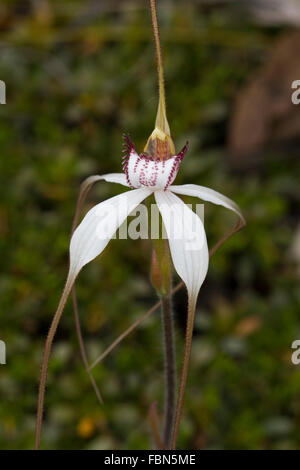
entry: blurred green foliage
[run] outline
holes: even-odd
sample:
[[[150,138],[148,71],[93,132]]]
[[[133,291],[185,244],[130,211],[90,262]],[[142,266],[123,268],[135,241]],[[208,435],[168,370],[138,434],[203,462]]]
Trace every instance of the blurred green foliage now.
[[[153,128],[157,104],[155,60],[147,2],[105,2],[93,13],[92,2],[54,0],[37,2],[2,1],[0,11],[1,41],[0,78],[7,83],[7,105],[1,105],[0,146],[0,238],[1,260],[0,298],[0,338],[7,343],[7,365],[0,365],[0,449],[28,449],[33,447],[38,381],[44,340],[64,283],[67,271],[69,235],[79,184],[87,175],[121,171],[121,137],[123,131],[129,132],[140,152]],[[209,273],[199,297],[190,375],[178,448],[265,449],[300,448],[300,368],[291,363],[291,342],[300,337],[299,267],[287,257],[294,236],[297,218],[299,160],[288,165],[269,156],[262,170],[235,172],[226,161],[226,131],[237,91],[264,61],[280,30],[257,27],[237,18],[231,8],[205,11],[192,2],[161,2],[160,19],[165,61],[169,121],[177,149],[189,138],[191,147],[177,179],[177,184],[191,182],[211,187],[226,194],[240,204],[248,223],[246,229],[236,235],[212,258]],[[148,416],[149,406],[157,400],[161,412],[163,400],[163,365],[160,318],[158,311],[93,370],[104,399],[105,405],[99,406],[81,362],[71,307],[68,303],[58,331],[50,364],[42,448],[71,449],[146,449],[152,446]],[[154,304],[156,297],[149,282],[150,241],[113,240],[101,256],[82,271],[78,286],[80,312],[89,359],[94,360],[115,337]],[[206,204],[206,228],[210,247],[234,220],[224,209]],[[185,322],[186,298],[183,290],[175,296],[175,309],[179,368],[181,364]],[[89,205],[119,193],[120,186],[102,182],[96,186],[89,200]]]

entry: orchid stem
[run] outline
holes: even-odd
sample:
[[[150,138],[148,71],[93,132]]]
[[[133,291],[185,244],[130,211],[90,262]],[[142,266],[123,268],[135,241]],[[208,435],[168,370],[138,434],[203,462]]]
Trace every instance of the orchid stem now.
[[[194,326],[195,308],[196,308],[195,301],[191,302],[189,298],[188,305],[187,321],[185,341],[184,356],[181,375],[179,392],[177,404],[175,421],[172,440],[172,450],[176,450],[176,445],[179,429],[183,405],[189,367],[191,351],[193,331]]]
[[[36,428],[35,449],[39,451],[42,426],[44,406],[45,393],[49,360],[50,358],[52,343],[64,309],[66,303],[70,294],[74,282],[69,275],[66,283],[55,314],[52,320],[46,341],[44,351],[40,379],[38,400],[37,413],[36,424]]]
[[[172,431],[174,422],[175,412],[175,397],[176,375],[176,362],[174,340],[174,327],[172,307],[172,294],[170,293],[161,297],[162,313],[162,318],[164,341],[165,367],[165,390],[164,429],[163,438],[167,449],[169,449],[171,444]]]
[[[158,23],[157,19],[156,0],[149,0],[150,6],[151,16],[153,31],[156,52],[157,64],[158,79],[159,91],[159,101],[158,108],[155,125],[163,131],[169,135],[170,135],[170,131],[166,116],[166,101],[165,97],[164,76],[162,55],[161,48]]]

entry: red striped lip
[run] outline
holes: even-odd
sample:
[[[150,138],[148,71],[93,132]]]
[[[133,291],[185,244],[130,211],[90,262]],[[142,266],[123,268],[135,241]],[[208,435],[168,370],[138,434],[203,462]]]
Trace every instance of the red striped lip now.
[[[137,188],[144,187],[151,188],[154,190],[161,189],[165,190],[172,184],[175,179],[182,161],[188,149],[188,142],[178,154],[162,161],[154,158],[144,153],[138,155],[130,138],[128,135],[124,135],[124,148],[123,169],[126,175],[127,182],[131,188]]]

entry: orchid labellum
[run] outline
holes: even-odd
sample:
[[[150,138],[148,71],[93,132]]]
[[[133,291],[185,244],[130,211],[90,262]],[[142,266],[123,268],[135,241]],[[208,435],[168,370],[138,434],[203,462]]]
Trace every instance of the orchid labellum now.
[[[179,426],[187,377],[196,304],[199,291],[207,273],[209,261],[209,253],[204,226],[199,216],[184,203],[180,196],[191,196],[226,208],[234,212],[240,220],[233,230],[221,240],[216,248],[230,235],[241,228],[245,223],[241,210],[231,199],[212,189],[194,184],[177,185],[173,184],[188,149],[188,143],[176,154],[166,115],[162,62],[158,32],[155,4],[155,0],[150,0],[153,28],[158,60],[159,92],[159,102],[155,128],[150,136],[142,153],[138,154],[129,136],[124,136],[124,147],[123,172],[90,177],[86,187],[99,180],[124,185],[129,190],[96,205],[87,213],[72,235],[70,246],[70,264],[68,277],[64,291],[50,329],[45,348],[41,377],[38,407],[36,445],[39,447],[47,369],[53,339],[66,302],[79,272],[83,267],[102,253],[111,239],[130,213],[149,196],[153,194],[166,230],[171,258],[174,268],[186,287],[188,296],[186,341],[184,358],[176,410],[176,414],[169,416],[169,425],[164,444],[168,448],[175,448]]]

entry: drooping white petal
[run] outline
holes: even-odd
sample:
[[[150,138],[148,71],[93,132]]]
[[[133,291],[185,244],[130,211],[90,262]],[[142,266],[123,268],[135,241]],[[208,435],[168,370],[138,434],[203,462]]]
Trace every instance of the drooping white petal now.
[[[192,211],[179,197],[175,196],[170,190],[165,191],[155,191],[154,193],[157,205],[161,213],[169,241],[172,260],[176,271],[186,285],[191,303],[195,304],[199,290],[207,274],[209,258],[206,236],[203,224],[199,216]]]
[[[111,182],[121,184],[127,187],[129,187],[129,185],[127,181],[126,176],[124,173],[112,173],[108,174],[96,176],[93,178],[97,178],[97,180],[104,180],[108,182]]]
[[[216,191],[209,188],[193,184],[187,184],[185,185],[173,185],[169,187],[169,190],[177,194],[197,197],[203,200],[211,202],[217,205],[221,205],[231,210],[236,213],[240,217],[241,225],[245,225],[245,220],[241,211],[238,205],[233,201],[227,197],[220,193]]]
[[[150,195],[152,191],[150,189],[142,188],[129,191],[111,198],[93,207],[86,215],[73,234],[70,245],[70,273],[76,276],[83,266],[99,255],[104,249],[117,230],[127,217],[146,197]]]

